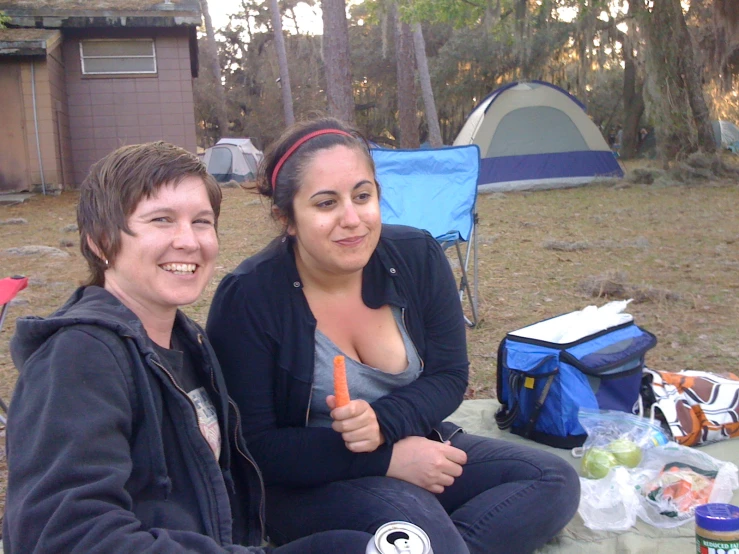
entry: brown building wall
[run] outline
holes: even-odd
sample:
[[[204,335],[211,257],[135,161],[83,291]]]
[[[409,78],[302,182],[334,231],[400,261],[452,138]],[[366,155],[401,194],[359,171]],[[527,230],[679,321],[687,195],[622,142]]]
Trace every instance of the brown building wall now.
[[[65,36],[64,49],[69,116],[69,130],[74,171],[74,181],[79,185],[93,163],[121,145],[160,140],[165,140],[196,153],[196,144],[190,56],[188,33],[186,29],[172,29],[134,36],[154,39],[157,61],[157,74],[152,76],[126,77],[83,76],[81,72],[79,41],[88,38],[112,38],[109,33],[104,36]],[[133,36],[130,32],[119,38]]]
[[[21,78],[23,64],[20,58],[0,58],[0,121],[2,121],[2,132],[0,132],[0,192],[28,190],[31,186],[27,144],[27,125],[25,117],[23,85]]]

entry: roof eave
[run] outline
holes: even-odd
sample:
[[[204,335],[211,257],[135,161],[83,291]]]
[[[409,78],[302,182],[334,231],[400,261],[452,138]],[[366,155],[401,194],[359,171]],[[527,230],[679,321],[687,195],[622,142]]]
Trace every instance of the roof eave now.
[[[60,43],[61,35],[59,31],[54,30],[44,32],[49,36],[34,38],[0,39],[0,57],[5,56],[46,56],[48,52],[52,50]]]
[[[41,40],[34,41],[0,41],[0,57],[5,56],[45,56],[47,52],[45,41]]]
[[[159,14],[151,13],[125,14],[117,13],[112,12],[98,12],[93,15],[77,13],[61,13],[44,15],[18,14],[6,13],[11,19],[11,25],[20,27],[63,28],[104,27],[127,27],[125,28],[199,26],[201,22],[200,16],[189,12]]]

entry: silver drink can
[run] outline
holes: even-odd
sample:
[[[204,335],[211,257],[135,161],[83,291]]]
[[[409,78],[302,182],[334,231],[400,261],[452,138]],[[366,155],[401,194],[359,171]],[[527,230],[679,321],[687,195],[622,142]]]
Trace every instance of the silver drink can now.
[[[429,538],[425,532],[417,526],[408,522],[398,521],[386,523],[379,528],[374,536],[367,545],[366,554],[433,554]]]

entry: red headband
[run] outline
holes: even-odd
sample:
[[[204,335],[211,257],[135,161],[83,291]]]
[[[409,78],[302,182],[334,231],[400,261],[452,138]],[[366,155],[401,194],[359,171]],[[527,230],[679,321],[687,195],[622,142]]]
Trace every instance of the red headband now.
[[[299,147],[312,138],[322,135],[329,134],[335,134],[353,137],[350,133],[337,129],[322,129],[310,133],[302,137],[293,144],[278,161],[272,174],[271,182],[273,191],[275,190],[277,177],[280,170],[289,158]]]

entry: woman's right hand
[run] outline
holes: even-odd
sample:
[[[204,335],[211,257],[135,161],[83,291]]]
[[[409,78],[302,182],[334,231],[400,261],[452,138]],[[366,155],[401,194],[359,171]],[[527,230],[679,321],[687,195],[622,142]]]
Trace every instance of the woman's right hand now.
[[[332,428],[341,434],[347,448],[354,453],[367,452],[372,452],[385,442],[375,412],[367,401],[361,399],[350,401],[347,405],[337,408],[335,396],[330,394],[326,399],[333,421]]]
[[[462,474],[462,466],[467,462],[467,456],[465,452],[452,446],[449,442],[442,443],[416,436],[411,436],[394,443],[391,459],[386,475],[414,484],[436,494],[442,493],[445,487],[451,486],[456,478]]]

